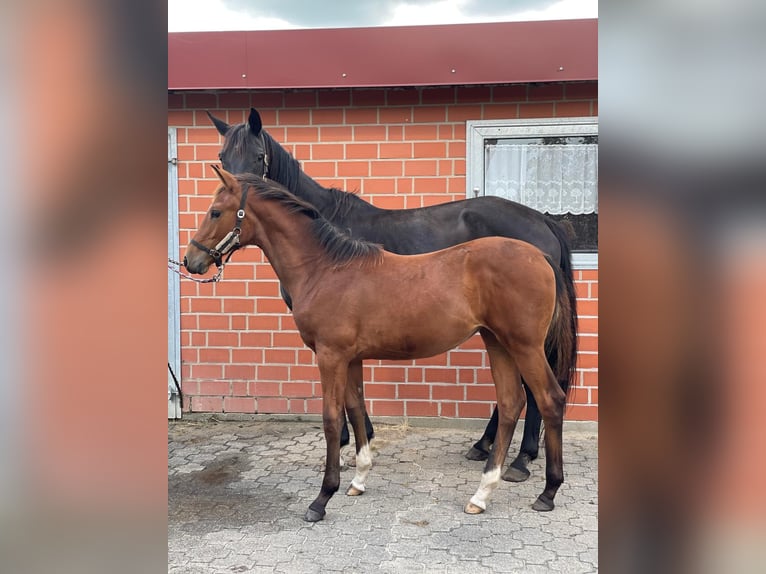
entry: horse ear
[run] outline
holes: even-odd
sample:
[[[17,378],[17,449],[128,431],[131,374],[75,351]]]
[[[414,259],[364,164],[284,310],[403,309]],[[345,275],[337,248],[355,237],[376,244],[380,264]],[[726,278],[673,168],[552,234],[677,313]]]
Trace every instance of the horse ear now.
[[[232,174],[214,164],[211,166],[214,171],[224,185],[229,189],[234,189],[236,185],[236,181]]]
[[[220,134],[224,136],[226,135],[230,128],[230,125],[219,119],[215,117],[208,111],[206,111],[209,118],[215,126]]]
[[[251,132],[255,135],[259,135],[262,129],[262,121],[260,115],[256,109],[251,107],[250,114],[248,120],[249,127]]]

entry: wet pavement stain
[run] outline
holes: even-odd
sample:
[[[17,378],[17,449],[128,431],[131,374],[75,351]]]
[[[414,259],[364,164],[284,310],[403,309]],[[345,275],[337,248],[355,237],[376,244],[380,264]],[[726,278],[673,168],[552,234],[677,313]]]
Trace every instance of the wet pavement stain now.
[[[198,480],[207,485],[225,485],[239,479],[242,472],[249,469],[250,466],[245,459],[241,456],[236,455],[217,459],[202,470],[190,473],[191,480]]]

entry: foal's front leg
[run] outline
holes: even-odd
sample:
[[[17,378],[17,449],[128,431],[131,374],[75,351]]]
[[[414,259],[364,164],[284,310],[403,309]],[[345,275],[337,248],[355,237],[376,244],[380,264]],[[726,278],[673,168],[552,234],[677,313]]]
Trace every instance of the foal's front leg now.
[[[355,475],[346,493],[350,496],[359,496],[365,491],[365,484],[368,473],[372,466],[372,460],[365,425],[366,410],[364,404],[362,373],[362,360],[350,362],[348,373],[348,383],[346,387],[345,401],[346,409],[354,431],[356,454],[356,470]]]
[[[340,480],[340,430],[344,405],[344,401],[348,364],[335,354],[318,352],[317,356],[321,379],[323,395],[323,423],[327,449],[325,471],[320,494],[311,504],[304,517],[305,521],[316,522],[323,519],[326,513],[326,506],[330,499],[339,488]]]

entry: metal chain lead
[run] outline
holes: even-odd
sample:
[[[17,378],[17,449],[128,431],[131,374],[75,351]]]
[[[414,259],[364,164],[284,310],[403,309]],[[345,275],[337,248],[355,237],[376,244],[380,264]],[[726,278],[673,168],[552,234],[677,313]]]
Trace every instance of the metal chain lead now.
[[[217,282],[222,279],[225,263],[224,263],[219,267],[217,272],[212,278],[200,279],[184,273],[171,266],[171,264],[181,267],[185,267],[183,263],[172,259],[168,257],[168,269],[174,272],[180,276],[191,280],[198,283],[206,283]]]

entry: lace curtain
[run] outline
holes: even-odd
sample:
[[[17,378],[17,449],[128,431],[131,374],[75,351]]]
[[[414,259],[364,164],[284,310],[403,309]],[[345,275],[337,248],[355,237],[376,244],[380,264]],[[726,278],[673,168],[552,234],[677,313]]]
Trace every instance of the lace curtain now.
[[[597,175],[598,171],[598,144],[553,145],[504,143],[501,139],[497,144],[486,146],[485,194],[500,196],[524,204],[541,212],[557,215],[568,213],[577,215],[598,213]]]

